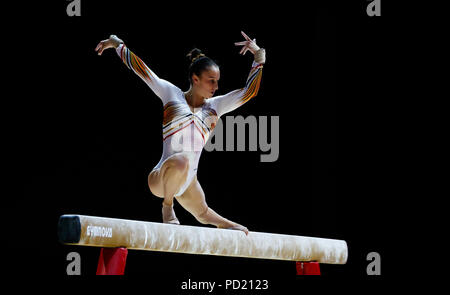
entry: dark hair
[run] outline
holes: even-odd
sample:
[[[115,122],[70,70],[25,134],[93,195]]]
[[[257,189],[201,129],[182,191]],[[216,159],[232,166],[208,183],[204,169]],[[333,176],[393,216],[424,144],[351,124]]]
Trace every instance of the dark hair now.
[[[194,74],[198,76],[200,76],[202,72],[208,69],[209,67],[214,66],[218,67],[218,65],[211,59],[203,54],[201,50],[197,48],[193,48],[187,55],[187,56],[191,62],[189,67],[189,71],[188,75],[190,83],[192,83],[192,75]]]

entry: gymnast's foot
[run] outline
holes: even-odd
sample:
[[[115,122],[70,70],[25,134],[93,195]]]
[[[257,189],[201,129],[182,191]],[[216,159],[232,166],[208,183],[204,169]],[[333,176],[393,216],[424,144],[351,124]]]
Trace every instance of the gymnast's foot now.
[[[246,227],[236,223],[232,223],[232,224],[221,226],[217,226],[220,228],[235,230],[239,230],[243,231],[247,236],[249,232],[247,228]]]
[[[166,205],[163,201],[162,211],[163,219],[163,223],[176,224],[180,224],[179,220],[177,218],[173,209],[173,204],[169,206],[170,205]]]

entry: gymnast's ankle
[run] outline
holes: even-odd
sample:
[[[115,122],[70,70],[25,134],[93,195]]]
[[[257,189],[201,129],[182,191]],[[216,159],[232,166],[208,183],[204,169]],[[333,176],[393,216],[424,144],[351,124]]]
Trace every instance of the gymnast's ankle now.
[[[162,203],[164,207],[173,207],[173,200],[170,204],[166,203],[166,199],[164,199]]]
[[[162,211],[163,223],[178,224],[180,224],[179,220],[177,218],[173,209],[173,204],[169,206],[164,204],[164,202],[163,201]]]

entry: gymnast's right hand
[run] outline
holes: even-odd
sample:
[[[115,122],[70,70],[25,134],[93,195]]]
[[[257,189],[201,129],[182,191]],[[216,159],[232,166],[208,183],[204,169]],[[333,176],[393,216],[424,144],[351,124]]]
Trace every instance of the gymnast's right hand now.
[[[112,48],[117,48],[117,47],[124,42],[115,35],[110,35],[109,39],[104,40],[100,41],[96,48],[95,49],[96,52],[98,52],[98,55],[101,55],[105,49]]]

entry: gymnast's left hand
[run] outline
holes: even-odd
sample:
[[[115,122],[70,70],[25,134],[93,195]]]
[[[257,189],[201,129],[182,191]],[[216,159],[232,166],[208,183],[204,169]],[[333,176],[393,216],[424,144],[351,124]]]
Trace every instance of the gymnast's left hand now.
[[[238,46],[243,46],[243,47],[240,52],[240,54],[245,55],[246,52],[249,51],[253,54],[255,54],[260,48],[260,47],[256,45],[256,39],[253,39],[253,40],[249,37],[242,31],[241,32],[246,41],[239,42],[235,42],[235,45]]]

